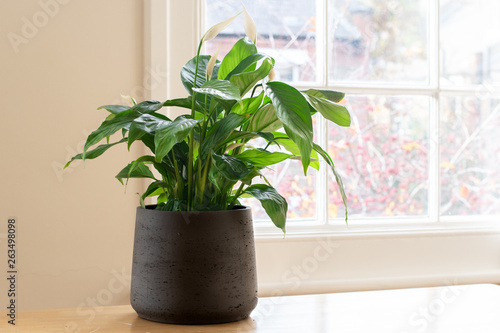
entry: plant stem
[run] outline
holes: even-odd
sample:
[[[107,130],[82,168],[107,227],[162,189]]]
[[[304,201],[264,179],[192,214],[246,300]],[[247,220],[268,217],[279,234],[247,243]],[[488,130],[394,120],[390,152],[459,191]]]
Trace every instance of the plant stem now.
[[[240,186],[234,196],[234,197],[229,206],[229,209],[231,209],[233,208],[235,203],[241,192],[245,184],[242,182]]]
[[[210,162],[211,156],[212,155],[208,155],[205,165],[203,173],[204,174],[200,173],[199,182],[199,192],[198,203],[201,205],[203,202],[203,197],[205,193],[205,189],[207,181],[208,173],[208,172],[210,168],[211,160]],[[201,164],[200,162],[200,169],[202,169]]]
[[[192,210],[192,202],[191,197],[192,199],[193,181],[193,166],[194,144],[194,129],[191,129],[189,137],[189,151],[188,174],[188,198],[187,210],[190,211]],[[196,57],[196,65],[195,74],[193,82],[193,87],[196,87],[196,83],[198,74],[199,62],[199,57],[203,40],[203,38],[199,44]],[[195,110],[195,102],[196,92],[192,90],[192,97],[191,116],[194,120]]]
[[[182,196],[182,192],[181,192],[183,187],[182,185],[182,181],[178,167],[178,165],[174,151],[174,149],[172,149],[171,152],[172,152],[172,156],[175,168],[176,178],[177,183],[176,187],[177,191],[176,192],[174,188],[174,193],[177,192],[176,195],[177,199],[180,199]]]

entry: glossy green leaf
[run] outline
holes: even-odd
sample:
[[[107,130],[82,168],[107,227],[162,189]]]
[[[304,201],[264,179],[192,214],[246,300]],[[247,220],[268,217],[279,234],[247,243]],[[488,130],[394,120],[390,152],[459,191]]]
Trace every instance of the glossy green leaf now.
[[[242,131],[238,131],[234,130],[227,138],[225,138],[221,145],[226,145],[234,143],[239,140],[249,140],[258,137],[258,134],[254,132]]]
[[[250,39],[245,37],[239,40],[234,44],[232,48],[227,54],[222,61],[218,73],[218,79],[224,80],[227,79],[228,74],[232,72],[242,61],[244,59],[253,54],[257,53],[257,49],[254,43]]]
[[[258,137],[261,137],[268,141],[274,141],[274,137],[272,133],[258,132],[238,131],[234,131],[220,144],[222,145],[226,145],[234,143],[239,140],[243,140],[247,141]]]
[[[239,159],[226,154],[222,155],[212,154],[214,165],[218,172],[227,179],[233,181],[237,181],[247,176],[252,170],[243,161]]]
[[[345,192],[345,191],[342,180],[340,176],[337,172],[334,164],[331,158],[327,152],[322,149],[319,145],[315,144],[314,143],[313,147],[315,151],[316,151],[323,157],[326,162],[331,168],[334,175],[339,188],[344,205],[345,211],[345,222],[347,223],[348,218],[347,199]]]
[[[156,161],[160,163],[164,156],[169,153],[173,146],[177,143],[184,140],[188,135],[193,128],[199,121],[189,118],[185,116],[179,116],[172,122],[160,128],[156,131],[154,139],[155,143],[155,149]]]
[[[143,200],[148,197],[158,195],[166,191],[166,188],[168,188],[169,184],[158,180],[151,183],[146,190],[141,196]]]
[[[86,159],[94,159],[100,156],[106,151],[113,146],[118,145],[116,144],[122,143],[127,141],[127,138],[123,138],[123,139],[117,142],[109,144],[106,144],[100,145],[94,149],[90,151],[87,151],[86,155]],[[72,161],[83,158],[83,153],[80,153],[71,158],[71,160],[67,162],[64,168],[68,167]]]
[[[304,96],[313,109],[321,113],[325,119],[327,119],[341,126],[349,127],[351,122],[350,115],[346,107],[337,103],[330,101],[326,99],[304,94]]]
[[[200,93],[212,95],[219,99],[224,100],[242,101],[240,95],[239,88],[235,85],[228,81],[224,80],[210,80],[202,85],[198,88],[193,88],[193,91]]]
[[[274,134],[275,140],[278,144],[294,155],[299,155],[300,157],[300,150],[296,143],[293,142],[286,134],[278,132],[276,132],[272,134]],[[316,151],[312,150],[310,155],[311,159],[310,166],[317,170],[320,168],[319,157]]]
[[[307,95],[326,99],[330,101],[338,103],[339,102],[346,96],[343,92],[334,91],[330,90],[314,89],[307,89],[309,90],[303,92],[307,94]]]
[[[240,88],[241,95],[243,96],[253,88],[256,84],[267,76],[273,67],[272,59],[268,57],[269,58],[265,58],[259,68],[254,71],[246,72],[240,74],[236,74],[231,76],[230,81],[236,85]]]
[[[256,111],[258,110],[262,103],[264,95],[263,91],[262,93],[257,96],[250,98],[246,98],[242,100],[242,103],[235,104],[231,110],[232,113],[241,114],[241,115],[248,114],[252,114]]]
[[[292,155],[280,152],[270,152],[265,150],[255,149],[249,149],[235,156],[240,159],[257,167],[263,167],[275,164],[283,161],[293,156]]]
[[[165,126],[172,122],[150,114],[144,114],[134,120],[131,124],[129,129],[128,144],[128,149],[134,141],[139,139],[146,134],[154,134],[157,129]]]
[[[287,213],[288,206],[286,201],[284,197],[279,194],[273,187],[267,185],[261,184],[257,184],[249,186],[245,189],[245,193],[251,194],[254,197],[261,202],[262,205],[268,215],[276,226],[281,229],[285,232],[286,217]]]
[[[275,62],[273,58],[265,54],[261,53],[256,53],[251,55],[250,55],[244,59],[227,75],[226,79],[229,80],[233,75],[242,74],[242,73],[255,71],[257,63],[261,62],[265,59],[270,62],[273,66]]]
[[[305,175],[310,162],[310,156],[312,149],[313,132],[311,115],[309,110],[309,106],[303,95],[296,89],[282,82],[269,82],[264,85],[265,91],[272,101],[278,119],[282,122],[286,133],[297,145],[300,151],[304,173]]]
[[[133,120],[142,115],[135,111],[129,110],[125,112],[130,112],[130,114],[123,116],[119,117],[117,116],[109,120],[105,120],[100,126],[97,130],[93,131],[87,138],[82,155],[82,159],[85,160],[88,148],[99,142],[103,139],[112,135],[122,128],[126,128],[128,129]]]
[[[200,154],[204,155],[208,154],[210,150],[215,151],[221,143],[223,143],[226,139],[233,131],[239,127],[245,122],[246,118],[245,116],[239,115],[231,112],[228,116],[217,122],[211,127],[201,145]]]
[[[272,104],[266,104],[255,112],[248,122],[245,130],[252,132],[273,132],[283,127],[283,125],[276,115],[275,109]]]
[[[178,107],[190,109],[192,108],[192,97],[190,96],[186,98],[179,98],[165,101],[162,106],[169,107]],[[195,102],[195,110],[198,111],[202,111],[202,107],[200,106],[198,102]]]
[[[128,129],[133,120],[141,116],[146,113],[152,113],[162,107],[162,103],[157,101],[144,101],[127,110],[120,112],[112,119],[104,121],[97,130],[93,131],[88,137],[84,146],[83,159],[85,159],[88,148],[102,140],[102,139],[110,136],[121,129]]]
[[[98,110],[100,109],[104,109],[111,113],[115,115],[119,113],[130,109],[130,107],[129,106],[119,105],[105,105],[97,108]]]
[[[184,86],[188,92],[192,95],[192,89],[194,84],[195,78],[197,57],[194,57],[185,64],[181,70],[181,80]],[[198,71],[196,77],[196,87],[200,87],[202,85],[207,81],[206,76],[207,66],[210,59],[210,55],[200,55],[199,60]]]
[[[133,106],[133,107],[129,109],[132,110],[139,112],[141,114],[154,112],[162,108],[163,104],[161,102],[153,100],[147,100],[149,101],[144,101]],[[117,115],[118,118],[122,113],[119,113]]]
[[[146,178],[155,179],[155,178],[149,167],[144,164],[144,162],[137,162],[135,163],[131,163],[129,164],[118,173],[115,177],[116,178],[123,184],[123,179],[134,178]]]

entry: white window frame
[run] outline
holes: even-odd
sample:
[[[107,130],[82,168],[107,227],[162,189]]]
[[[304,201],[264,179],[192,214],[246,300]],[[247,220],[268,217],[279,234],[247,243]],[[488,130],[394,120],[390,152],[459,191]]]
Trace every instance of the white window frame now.
[[[411,218],[394,220],[375,219],[352,222],[348,226],[341,224],[328,224],[326,210],[318,214],[319,222],[312,225],[297,223],[288,226],[286,237],[271,224],[257,225],[255,229],[260,295],[278,295],[429,286],[474,283],[500,283],[500,223],[495,219],[466,218],[450,220],[439,218],[439,193],[433,190],[430,194],[429,218],[423,220]],[[159,100],[184,96],[186,92],[179,79],[179,72],[183,64],[196,54],[196,48],[202,32],[204,12],[204,0],[175,1],[166,0],[145,0],[144,5],[144,68],[159,68],[166,73],[166,82],[154,86],[149,97]],[[385,86],[378,88],[348,85],[334,87],[349,94],[362,93],[421,94],[433,97],[434,102],[431,122],[439,123],[439,107],[438,94],[443,91],[438,82],[431,82],[431,87],[418,86],[407,88]],[[431,158],[430,182],[438,182],[439,158]],[[434,37],[431,42],[431,56],[438,57],[438,40]],[[319,181],[325,184],[326,175],[326,171],[318,174]],[[438,15],[434,15],[431,24],[438,28]],[[437,142],[437,133],[431,132],[431,142]],[[439,10],[437,1],[429,0],[435,7],[435,14]],[[323,77],[324,88],[328,86],[327,78]],[[439,74],[439,67],[430,69]],[[325,131],[324,122],[318,130]],[[323,7],[323,22],[327,14]],[[325,53],[326,47],[319,45]]]

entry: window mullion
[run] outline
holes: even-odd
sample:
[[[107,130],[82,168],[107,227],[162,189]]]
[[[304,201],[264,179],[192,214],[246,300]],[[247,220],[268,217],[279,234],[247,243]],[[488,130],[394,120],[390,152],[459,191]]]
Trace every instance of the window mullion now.
[[[326,88],[328,85],[328,62],[329,64],[328,51],[328,0],[316,0],[316,31],[317,41],[316,45],[317,49],[317,59],[316,57],[317,65],[317,81]]]
[[[431,101],[430,110],[430,129],[429,134],[430,138],[429,171],[429,212],[431,221],[435,222],[439,222],[440,192],[440,141],[439,143],[440,133],[439,125],[440,123],[440,61],[439,38],[440,31],[439,16],[439,1],[430,1],[429,34],[430,84],[434,89],[434,93]]]
[[[316,0],[316,80],[318,85],[323,88],[326,88],[328,84],[328,53],[327,0]],[[320,169],[317,174],[316,181],[316,209],[317,219],[320,224],[328,224],[328,172],[326,163],[320,159]],[[320,146],[327,150],[327,127],[326,120],[318,114],[316,120],[317,136],[317,140]]]

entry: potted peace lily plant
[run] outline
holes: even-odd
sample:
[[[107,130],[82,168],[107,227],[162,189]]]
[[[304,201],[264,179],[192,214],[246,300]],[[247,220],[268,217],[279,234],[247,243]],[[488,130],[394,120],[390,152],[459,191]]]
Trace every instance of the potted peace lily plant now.
[[[150,150],[150,154],[139,157],[123,168],[115,177],[122,182],[134,178],[152,179],[141,199],[137,210],[132,273],[131,304],[141,317],[154,321],[183,324],[219,323],[246,318],[257,304],[257,288],[252,218],[250,208],[239,205],[243,194],[258,199],[274,224],[284,232],[288,203],[263,176],[260,170],[290,158],[299,159],[305,174],[310,166],[319,167],[317,161],[320,155],[331,168],[336,178],[345,205],[346,199],[341,180],[329,155],[313,141],[312,115],[317,113],[341,126],[350,126],[349,111],[338,103],[345,95],[337,91],[310,89],[302,92],[283,82],[273,81],[274,58],[257,51],[255,26],[249,14],[243,10],[246,37],[238,40],[221,62],[214,56],[200,54],[203,44],[214,37],[234,20],[235,16],[210,28],[200,41],[197,54],[182,68],[180,77],[189,97],[173,99],[162,102],[151,100],[136,103],[132,106],[108,105],[100,107],[110,113],[100,126],[88,136],[83,152],[73,157],[67,165],[76,159],[87,160],[97,158],[114,145],[141,143]],[[171,120],[160,109],[170,106],[186,108],[187,113]],[[121,130],[121,139],[109,144],[110,136]],[[156,197],[156,205],[145,205],[145,198]],[[266,143],[263,147],[254,147],[257,138]],[[107,143],[96,146],[107,137]]]

